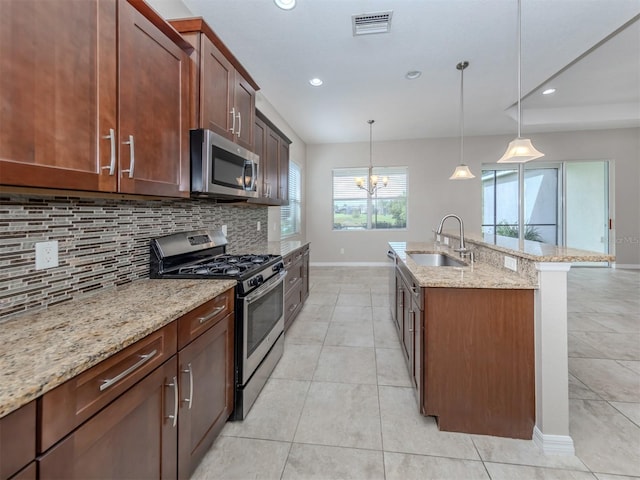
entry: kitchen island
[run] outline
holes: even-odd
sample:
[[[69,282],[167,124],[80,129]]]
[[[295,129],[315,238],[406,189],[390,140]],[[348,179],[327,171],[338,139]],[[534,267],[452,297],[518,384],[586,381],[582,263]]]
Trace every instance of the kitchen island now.
[[[486,238],[478,236],[465,237],[467,247],[474,252],[476,261],[460,267],[424,267],[414,261],[409,253],[432,252],[455,256],[454,248],[459,246],[459,236],[447,233],[433,242],[400,242],[388,244],[395,255],[396,270],[409,279],[400,283],[402,299],[396,294],[396,320],[401,340],[413,348],[414,359],[412,368],[422,411],[426,414],[436,414],[443,404],[454,417],[465,409],[478,407],[472,398],[469,403],[449,404],[452,395],[469,394],[476,388],[487,399],[497,396],[481,408],[479,413],[488,416],[482,432],[474,425],[455,425],[453,430],[533,439],[547,453],[574,454],[573,443],[568,431],[568,381],[566,276],[572,261],[613,261],[612,256],[526,241],[521,244],[516,240],[502,237]],[[429,407],[429,386],[434,384],[450,394]],[[425,324],[400,328],[399,318],[413,317],[417,311],[421,314]],[[450,351],[449,356],[436,353],[430,366],[428,361],[432,344],[436,351]],[[497,391],[482,391],[483,384],[501,385]],[[535,408],[531,413],[531,428],[527,431],[527,417],[532,401]],[[505,254],[510,265],[515,264],[515,271],[505,268]],[[415,338],[413,343],[405,337],[410,329]],[[406,298],[413,298],[412,307],[406,308]],[[511,386],[503,382],[521,378]],[[450,344],[448,349],[439,348],[443,342]],[[509,426],[515,422],[518,426],[511,432]],[[485,375],[486,381],[477,382],[479,376]],[[455,377],[444,375],[449,368]],[[440,421],[441,428],[447,428],[447,422]],[[433,316],[439,321],[429,325]],[[498,347],[498,356],[490,349]],[[415,309],[423,302],[423,310]]]

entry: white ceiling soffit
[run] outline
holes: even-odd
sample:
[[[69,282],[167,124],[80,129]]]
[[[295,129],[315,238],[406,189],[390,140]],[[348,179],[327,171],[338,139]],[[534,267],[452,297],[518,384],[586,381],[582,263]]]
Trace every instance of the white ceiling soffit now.
[[[372,34],[388,33],[390,32],[391,22],[393,11],[387,11],[385,12],[368,13],[357,15],[352,15],[352,26],[353,36]]]
[[[464,57],[472,66],[465,71],[465,136],[505,134],[513,137],[518,127],[507,109],[517,101],[517,0],[300,0],[294,10],[282,11],[269,0],[148,0],[154,7],[169,3],[182,3],[194,16],[202,16],[260,85],[259,98],[267,100],[306,144],[368,141],[367,119],[376,118],[375,141],[421,138],[455,137],[459,135],[459,71],[454,67]],[[531,93],[523,102],[523,133],[640,125],[632,113],[639,110],[640,39],[637,28],[622,31],[577,62],[573,62],[640,14],[640,0],[522,0],[522,92]],[[357,12],[383,12],[393,9],[393,28],[388,34],[353,36],[352,17]],[[553,77],[558,92],[543,98],[537,90]],[[405,73],[415,70],[423,72],[417,80],[406,80]],[[323,87],[312,87],[308,82],[313,76],[323,79]]]

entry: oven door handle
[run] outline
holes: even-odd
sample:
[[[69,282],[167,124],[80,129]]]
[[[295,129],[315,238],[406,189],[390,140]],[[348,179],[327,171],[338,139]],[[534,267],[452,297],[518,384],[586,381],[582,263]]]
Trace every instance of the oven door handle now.
[[[284,282],[284,278],[286,275],[286,271],[281,271],[278,275],[269,279],[266,283],[262,285],[257,289],[245,297],[245,302],[250,303],[262,296],[268,293],[274,289],[280,284]]]

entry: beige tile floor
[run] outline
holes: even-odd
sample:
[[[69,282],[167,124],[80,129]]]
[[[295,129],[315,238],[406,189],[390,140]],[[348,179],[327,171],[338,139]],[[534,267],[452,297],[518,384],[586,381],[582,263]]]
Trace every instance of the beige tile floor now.
[[[286,336],[284,355],[245,421],[228,423],[192,477],[198,479],[479,479],[522,479],[621,480],[640,477],[640,272],[603,269],[572,269],[569,276],[570,427],[576,450],[576,456],[546,456],[530,441],[443,432],[438,431],[434,418],[419,416],[395,330],[389,315],[386,268],[330,268],[311,268],[312,289],[307,303]]]

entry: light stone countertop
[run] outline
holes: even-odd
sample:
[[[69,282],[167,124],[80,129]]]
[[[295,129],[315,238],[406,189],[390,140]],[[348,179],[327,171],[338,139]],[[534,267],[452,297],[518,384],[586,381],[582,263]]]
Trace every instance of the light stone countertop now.
[[[235,286],[236,280],[201,280],[160,279],[137,281],[118,288],[105,290],[90,296],[60,304],[38,312],[21,315],[0,324],[0,419],[8,414],[59,385],[173,321],[207,301]]]
[[[515,256],[538,262],[611,262],[615,260],[615,256],[597,252],[583,250],[567,247],[526,240],[521,242],[516,238],[507,237],[488,234],[465,234],[465,242],[475,244]],[[445,235],[459,239],[458,233],[445,232]]]
[[[537,285],[522,277],[517,274],[480,262],[470,264],[467,260],[468,267],[430,267],[418,265],[406,252],[427,253],[442,253],[452,256],[448,249],[440,249],[431,242],[388,242],[391,248],[408,268],[421,287],[473,288],[518,289],[536,289]]]

